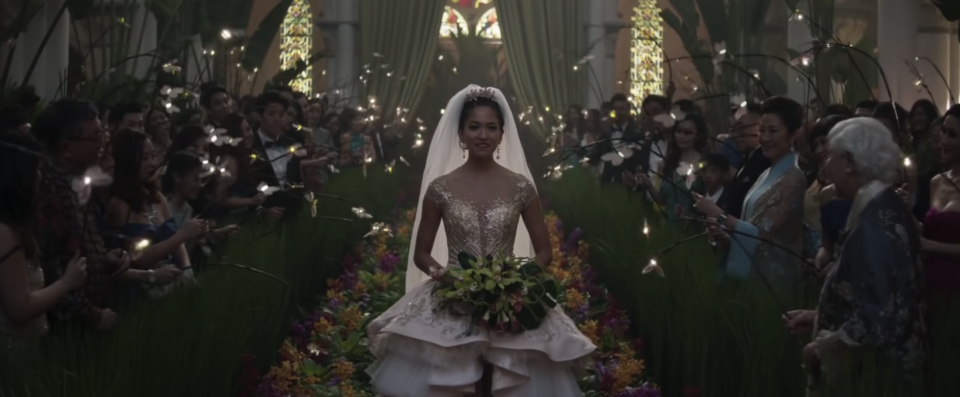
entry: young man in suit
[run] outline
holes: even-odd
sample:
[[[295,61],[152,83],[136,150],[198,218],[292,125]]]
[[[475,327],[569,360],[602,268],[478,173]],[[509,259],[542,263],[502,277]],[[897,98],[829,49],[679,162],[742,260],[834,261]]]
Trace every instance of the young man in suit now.
[[[670,102],[666,97],[651,95],[644,99],[639,117],[641,125],[634,121],[630,114],[631,106],[625,94],[615,94],[611,99],[612,110],[611,114],[613,119],[609,128],[604,131],[604,141],[596,145],[589,156],[592,161],[602,163],[601,180],[605,182],[621,182],[623,172],[638,170],[645,172],[656,169],[656,165],[665,154],[667,146],[664,136],[668,133],[665,128],[654,121],[654,117],[669,110]],[[600,157],[624,147],[629,143],[639,144],[640,148],[634,148],[631,156],[624,159],[621,164],[614,166],[613,162],[603,161]]]
[[[744,157],[740,167],[729,186],[730,194],[725,206],[720,206],[728,214],[737,218],[741,215],[743,202],[750,189],[762,173],[771,166],[770,162],[763,154],[759,143],[761,113],[759,104],[747,104],[745,111],[737,120],[734,133],[734,139],[737,146]]]
[[[725,207],[730,196],[729,190],[725,188],[729,181],[730,170],[730,165],[728,160],[723,154],[717,153],[711,153],[703,159],[703,167],[701,173],[701,178],[704,184],[704,196],[711,200],[721,208]]]
[[[291,105],[289,101],[279,93],[274,91],[268,91],[259,95],[255,105],[260,121],[257,132],[253,136],[253,150],[257,157],[252,169],[257,179],[271,187],[277,187],[282,190],[269,196],[263,205],[264,213],[268,216],[275,219],[282,217],[289,210],[294,211],[302,206],[302,199],[297,196],[285,191],[287,187],[287,169],[294,154],[291,149],[297,142],[286,134],[289,122],[286,117],[287,110]]]

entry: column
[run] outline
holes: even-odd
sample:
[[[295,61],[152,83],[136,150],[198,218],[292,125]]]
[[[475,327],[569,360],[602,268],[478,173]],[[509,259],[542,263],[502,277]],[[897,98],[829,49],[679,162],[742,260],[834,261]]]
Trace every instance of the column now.
[[[50,101],[67,96],[69,88],[67,79],[68,75],[70,39],[70,11],[65,11],[57,21],[56,17],[63,5],[65,0],[48,0],[44,11],[48,24],[52,24],[51,36],[44,49],[41,61],[46,64],[44,72],[46,81],[42,90],[38,89],[37,94],[45,100]]]
[[[178,61],[178,63],[184,71],[186,81],[190,82],[203,81],[200,74],[206,60],[203,54],[204,50],[202,40],[199,34],[191,37],[191,42],[187,50],[187,57]]]
[[[880,97],[884,100],[893,100],[906,107],[910,106],[918,97],[914,83],[915,79],[903,60],[915,59],[915,46],[917,42],[917,0],[878,0],[878,38],[879,62],[887,77],[887,82],[890,87],[891,94],[888,94],[881,75],[879,84]]]
[[[356,46],[356,28],[358,17],[358,2],[353,0],[340,0],[338,8],[337,47],[336,51],[337,75],[338,79],[337,86],[342,86],[340,98],[346,98],[345,105],[352,105],[358,103],[356,87],[359,69],[356,60],[357,55]]]
[[[928,22],[922,27],[918,35],[917,55],[920,59],[911,60],[923,77],[925,83],[930,91],[929,95],[925,90],[918,95],[924,98],[929,98],[932,94],[934,102],[942,109],[946,109],[949,102],[948,87],[950,76],[951,41],[956,41],[956,37],[950,34],[950,23],[938,15],[933,13],[933,7],[924,10],[924,14],[930,18],[920,19]],[[942,79],[937,69],[944,75]],[[905,107],[912,104],[904,103]]]
[[[958,40],[956,31],[957,29],[957,23],[950,23],[949,44],[949,68],[944,72],[948,80],[954,96],[958,100],[960,100],[960,40]]]
[[[596,0],[583,0],[585,11],[585,50],[593,59],[588,64],[577,66],[586,83],[586,87],[584,104],[588,108],[599,108],[604,99],[603,95],[612,95],[606,91],[601,79],[607,63],[607,44],[605,38],[604,13],[604,2]]]
[[[30,71],[31,65],[38,52],[44,50],[42,42],[48,28],[47,9],[51,8],[49,3],[47,3],[44,10],[40,10],[30,23],[28,29],[25,33],[21,33],[21,39],[17,42],[18,47],[15,56],[20,58],[23,72],[20,78],[20,82]],[[46,80],[52,78],[46,74],[46,64],[43,60],[43,55],[41,54],[30,75],[30,79],[26,84],[33,86],[37,95],[43,95],[46,91]]]
[[[795,16],[789,20],[787,28],[788,37],[787,40],[788,47],[792,50],[799,52],[809,49],[809,43],[811,42],[812,34],[806,21],[802,20],[799,16]],[[815,98],[816,95],[806,78],[791,68],[788,68],[787,75],[788,97],[803,104],[808,103],[811,98]],[[801,1],[798,5],[796,10],[788,10],[791,12],[798,12],[806,18],[808,7],[807,2]],[[804,68],[799,66],[808,73],[813,71],[808,68]]]
[[[132,27],[129,32],[128,40],[129,44],[127,57],[132,57],[138,55],[142,55],[128,61],[125,69],[136,78],[145,78],[150,72],[151,65],[155,65],[157,61],[150,55],[145,54],[155,54],[157,47],[157,20],[146,6],[144,0],[136,0],[135,7],[132,18]]]

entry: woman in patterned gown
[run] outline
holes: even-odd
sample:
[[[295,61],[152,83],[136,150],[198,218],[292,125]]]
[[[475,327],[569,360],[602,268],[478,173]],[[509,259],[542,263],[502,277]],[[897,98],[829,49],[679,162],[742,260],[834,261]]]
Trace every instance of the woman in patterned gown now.
[[[447,266],[457,266],[457,254],[466,252],[478,257],[511,255],[530,257],[545,267],[551,260],[551,248],[537,193],[529,175],[511,112],[499,90],[472,85],[450,100],[432,141],[423,178],[422,199],[416,221],[406,295],[368,326],[372,351],[378,359],[367,371],[377,392],[390,397],[495,396],[500,397],[581,396],[576,374],[595,347],[558,307],[550,311],[538,329],[517,334],[502,333],[481,329],[465,334],[470,318],[436,310],[438,301],[431,292],[434,281],[421,275],[440,276]]]

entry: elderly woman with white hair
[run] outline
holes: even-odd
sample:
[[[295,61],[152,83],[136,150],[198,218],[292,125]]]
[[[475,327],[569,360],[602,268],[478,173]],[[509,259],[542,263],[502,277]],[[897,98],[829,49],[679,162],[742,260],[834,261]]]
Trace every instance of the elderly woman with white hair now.
[[[804,365],[810,372],[813,387],[819,379],[838,380],[849,370],[859,365],[865,351],[874,351],[881,367],[904,375],[903,380],[912,380],[925,368],[928,355],[928,346],[920,252],[921,244],[920,232],[910,210],[891,185],[897,173],[901,159],[901,152],[881,122],[867,118],[856,118],[838,123],[829,134],[829,154],[824,166],[829,179],[835,183],[838,197],[853,201],[846,227],[841,233],[837,266],[827,275],[816,311],[799,310],[788,313],[785,321],[788,329],[795,334],[813,332],[815,339],[805,347],[803,354]]]

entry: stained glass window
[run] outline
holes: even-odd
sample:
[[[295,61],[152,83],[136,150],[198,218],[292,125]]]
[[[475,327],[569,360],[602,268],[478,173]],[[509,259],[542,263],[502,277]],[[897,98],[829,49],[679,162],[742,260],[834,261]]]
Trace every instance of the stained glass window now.
[[[440,37],[449,37],[458,35],[461,32],[469,32],[469,27],[466,20],[463,15],[452,7],[446,6],[442,16],[442,20],[440,28]]]
[[[297,61],[301,60],[308,62],[312,49],[313,23],[309,0],[294,0],[288,10],[283,22],[280,48],[281,52],[281,69],[286,70],[296,67]],[[290,84],[295,91],[311,96],[313,83],[312,76],[312,66],[308,66],[305,70],[298,75]]]
[[[480,18],[477,24],[477,29],[476,34],[481,37],[488,39],[501,39],[501,33],[497,15],[495,8],[489,8]]]
[[[663,71],[662,67],[663,53],[662,49],[663,35],[662,19],[659,15],[660,10],[657,5],[657,0],[639,0],[638,6],[634,8],[634,14],[632,20],[631,61],[630,76],[631,80],[630,95],[635,105],[639,105],[643,98],[652,94],[663,94]]]

